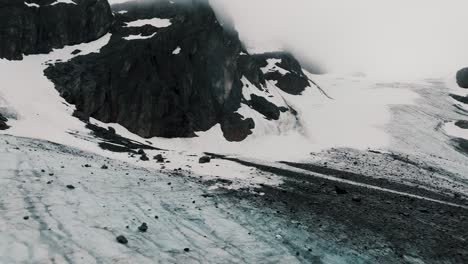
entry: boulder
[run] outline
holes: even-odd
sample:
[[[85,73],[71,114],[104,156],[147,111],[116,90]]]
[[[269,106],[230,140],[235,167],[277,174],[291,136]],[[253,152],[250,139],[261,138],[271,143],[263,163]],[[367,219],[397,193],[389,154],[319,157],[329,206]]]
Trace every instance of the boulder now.
[[[464,68],[460,70],[459,70],[456,75],[456,79],[458,84],[461,88],[468,88],[468,68]]]
[[[201,164],[210,163],[211,159],[209,156],[204,156],[199,158],[199,163]]]

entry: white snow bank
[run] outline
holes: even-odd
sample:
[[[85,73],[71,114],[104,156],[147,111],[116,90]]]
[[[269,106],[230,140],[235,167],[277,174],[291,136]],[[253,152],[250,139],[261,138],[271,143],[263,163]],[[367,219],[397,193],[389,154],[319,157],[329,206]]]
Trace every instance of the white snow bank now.
[[[462,138],[468,140],[468,129],[464,129],[459,127],[455,125],[456,121],[454,121],[452,122],[446,123],[444,127],[444,131],[449,135],[456,138]]]
[[[55,89],[53,84],[44,76],[43,71],[47,66],[44,62],[49,61],[61,60],[65,61],[70,59],[75,56],[70,53],[76,49],[83,51],[79,55],[83,55],[98,51],[110,41],[111,34],[107,34],[98,40],[90,43],[71,46],[58,50],[54,50],[49,54],[24,56],[23,61],[9,61],[4,59],[0,59],[0,79],[2,82],[0,89],[0,96],[8,103],[8,107],[17,114],[17,119],[12,119],[8,121],[12,128],[1,132],[14,135],[48,140],[66,145],[87,144],[85,142],[80,141],[68,133],[75,131],[86,131],[84,124],[71,116],[71,113],[75,110],[73,106],[68,105]]]
[[[29,7],[39,8],[41,6],[37,5],[39,4],[33,3],[24,2],[25,5]]]
[[[131,35],[123,38],[126,40],[134,40],[149,39],[155,36],[158,33],[153,33],[152,35],[146,36],[142,36],[142,34],[135,35]]]
[[[181,50],[181,49],[182,48],[178,47],[171,53],[174,55],[180,54]]]
[[[163,19],[157,18],[154,18],[150,19],[142,19],[126,23],[126,27],[141,27],[147,25],[149,25],[158,28],[163,28],[167,27],[171,25],[170,19]]]
[[[274,72],[278,72],[283,75],[285,75],[288,73],[290,73],[290,71],[284,69],[279,66],[278,65],[283,61],[280,59],[267,59],[267,63],[269,64],[263,68],[261,68],[261,69],[263,73]]]
[[[59,4],[72,4],[77,5],[74,1],[70,0],[58,0],[50,4],[51,6]]]

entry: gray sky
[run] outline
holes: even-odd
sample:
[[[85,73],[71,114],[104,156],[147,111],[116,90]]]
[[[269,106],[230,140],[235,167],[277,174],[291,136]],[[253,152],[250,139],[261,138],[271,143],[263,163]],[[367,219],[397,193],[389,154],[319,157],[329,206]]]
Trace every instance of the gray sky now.
[[[296,55],[318,62],[332,72],[363,72],[385,76],[417,77],[442,75],[463,66],[468,66],[468,33],[467,20],[468,0],[209,0],[217,11],[229,14],[233,19],[242,39],[250,49],[260,51],[287,47],[295,51]]]

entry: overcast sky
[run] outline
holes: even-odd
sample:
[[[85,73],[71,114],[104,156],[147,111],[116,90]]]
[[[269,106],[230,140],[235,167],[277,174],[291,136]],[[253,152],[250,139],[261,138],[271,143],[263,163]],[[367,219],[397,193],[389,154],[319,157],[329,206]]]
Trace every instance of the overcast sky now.
[[[387,75],[398,75],[406,77],[433,76],[444,74],[464,65],[468,66],[468,0],[210,0],[217,10],[225,12],[232,17],[243,41],[252,50],[276,49],[286,47],[294,51],[297,55],[320,63],[332,72],[365,72],[369,74]]]

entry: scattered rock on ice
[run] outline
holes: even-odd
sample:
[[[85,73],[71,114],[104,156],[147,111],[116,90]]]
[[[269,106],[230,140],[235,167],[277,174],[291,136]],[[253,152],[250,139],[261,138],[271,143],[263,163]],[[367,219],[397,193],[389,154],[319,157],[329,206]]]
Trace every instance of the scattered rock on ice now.
[[[211,160],[212,159],[208,156],[204,156],[199,159],[199,163],[203,164],[205,163],[209,163]]]
[[[159,155],[154,156],[154,160],[155,160],[160,163],[163,163],[164,161],[164,159],[162,155],[161,154],[157,154]]]
[[[142,223],[141,226],[138,227],[138,230],[141,232],[146,232],[148,229],[147,223]]]
[[[121,235],[120,235],[116,237],[117,242],[121,244],[127,244],[128,242],[128,241],[125,236]]]
[[[76,188],[72,185],[66,185],[67,188],[71,190],[74,190]]]

